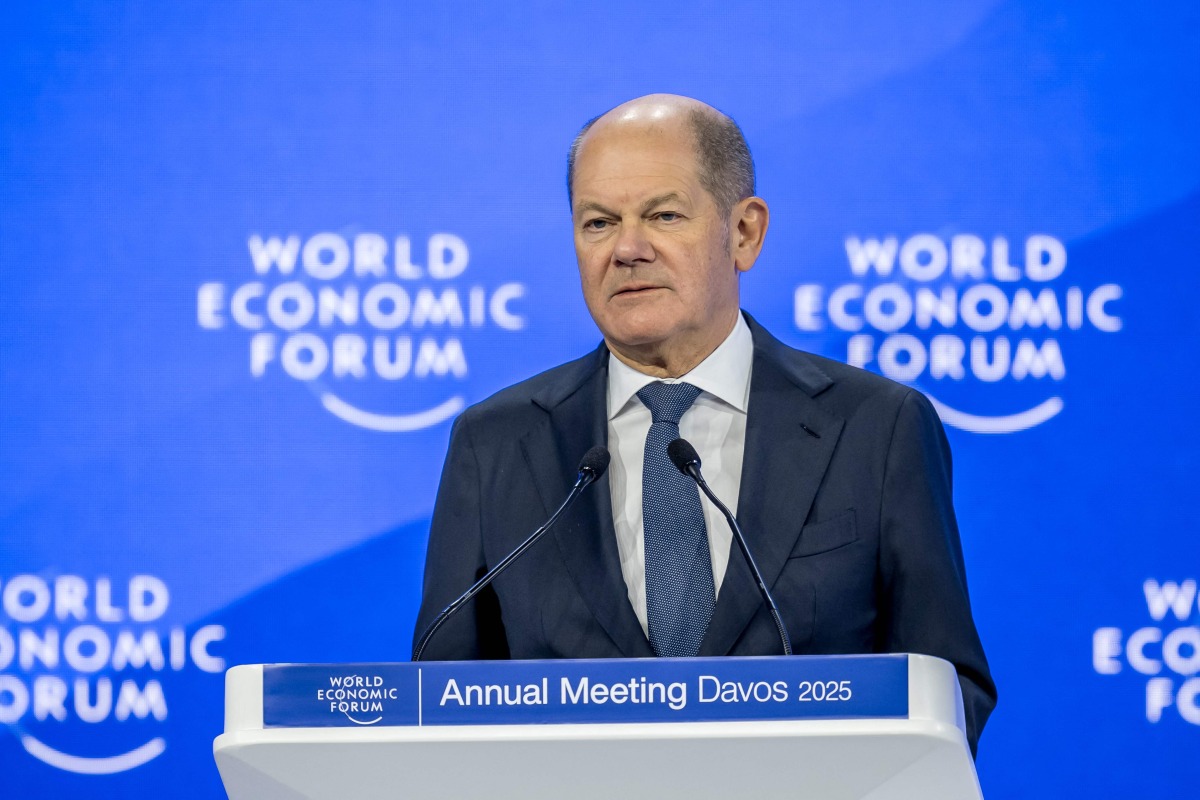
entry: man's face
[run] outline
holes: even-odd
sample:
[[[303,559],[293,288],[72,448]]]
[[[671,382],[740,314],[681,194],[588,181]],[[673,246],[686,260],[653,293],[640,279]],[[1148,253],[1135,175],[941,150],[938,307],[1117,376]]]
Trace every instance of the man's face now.
[[[711,352],[734,326],[739,305],[737,275],[729,243],[728,219],[724,219],[710,194],[700,185],[693,136],[683,120],[669,119],[657,124],[616,125],[590,131],[577,155],[573,188],[574,240],[584,297],[591,315],[610,345],[625,353],[653,354],[694,347]]]

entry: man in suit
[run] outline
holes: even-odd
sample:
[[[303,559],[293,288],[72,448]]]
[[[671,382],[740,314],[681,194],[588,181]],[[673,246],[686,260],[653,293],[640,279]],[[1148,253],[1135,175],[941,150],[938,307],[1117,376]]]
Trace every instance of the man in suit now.
[[[418,633],[450,602],[548,517],[566,495],[581,456],[595,444],[606,444],[614,458],[608,472],[540,543],[438,633],[425,653],[431,659],[764,655],[782,653],[780,640],[741,554],[730,555],[731,535],[718,511],[664,459],[665,442],[680,435],[696,445],[709,483],[736,515],[799,654],[915,652],[946,658],[958,669],[972,751],[997,695],[969,608],[962,554],[951,498],[950,453],[939,419],[922,394],[873,374],[786,347],[739,309],[739,281],[761,252],[769,218],[768,205],[754,194],[753,163],[737,124],[713,108],[685,97],[658,95],[633,100],[588,123],[571,148],[567,178],[583,297],[605,341],[595,352],[500,392],[463,413],[455,423],[433,518]]]

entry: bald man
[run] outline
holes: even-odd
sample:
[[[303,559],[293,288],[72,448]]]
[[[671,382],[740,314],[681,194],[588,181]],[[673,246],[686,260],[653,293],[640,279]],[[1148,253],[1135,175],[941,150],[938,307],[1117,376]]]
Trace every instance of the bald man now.
[[[950,454],[940,421],[922,394],[878,376],[785,346],[740,309],[739,280],[760,254],[770,218],[766,202],[755,195],[754,162],[735,121],[695,99],[656,94],[625,103],[586,124],[569,149],[567,182],[582,294],[604,341],[594,352],[504,390],[464,412],[456,421],[433,516],[418,633],[450,602],[545,520],[567,494],[581,456],[595,444],[607,445],[613,460],[607,473],[554,528],[553,540],[540,543],[438,633],[425,652],[428,659],[653,657],[780,654],[780,639],[741,557],[730,558],[731,536],[722,515],[665,460],[665,442],[680,435],[697,447],[708,483],[736,515],[787,626],[795,652],[813,654],[915,652],[946,658],[958,669],[972,751],[997,695],[973,620],[951,495]]]

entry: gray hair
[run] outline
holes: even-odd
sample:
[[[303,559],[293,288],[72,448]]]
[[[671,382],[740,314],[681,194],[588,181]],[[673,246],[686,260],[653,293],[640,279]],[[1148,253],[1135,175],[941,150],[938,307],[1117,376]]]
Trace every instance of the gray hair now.
[[[700,183],[713,199],[724,217],[739,201],[755,195],[755,168],[749,148],[741,129],[732,118],[712,108],[695,108],[688,111],[688,118],[695,140]],[[586,122],[574,139],[569,150],[567,166],[567,185],[569,202],[573,203],[573,181],[577,156],[582,141],[590,129],[605,114],[601,114]]]

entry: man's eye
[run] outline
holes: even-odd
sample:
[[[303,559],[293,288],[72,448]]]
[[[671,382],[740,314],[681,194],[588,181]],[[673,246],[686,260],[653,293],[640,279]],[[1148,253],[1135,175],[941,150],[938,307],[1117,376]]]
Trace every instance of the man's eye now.
[[[665,222],[672,222],[677,221],[681,216],[675,212],[661,212],[658,216],[658,220]]]
[[[595,219],[585,222],[584,226],[586,230],[597,231],[605,229],[609,224],[607,220],[601,219]]]

